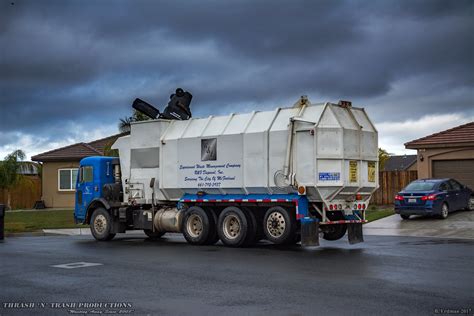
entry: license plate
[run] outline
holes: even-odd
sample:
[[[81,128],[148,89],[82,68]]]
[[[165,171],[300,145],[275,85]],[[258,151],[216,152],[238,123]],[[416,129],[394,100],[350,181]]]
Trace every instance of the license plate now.
[[[409,200],[408,198],[408,203],[416,203],[417,201],[417,199],[410,198]]]

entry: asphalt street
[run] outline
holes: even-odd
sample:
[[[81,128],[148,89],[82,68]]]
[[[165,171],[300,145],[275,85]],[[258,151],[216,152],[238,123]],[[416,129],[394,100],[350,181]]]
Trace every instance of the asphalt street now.
[[[321,241],[321,247],[306,250],[298,246],[280,248],[267,243],[246,249],[231,249],[220,245],[199,247],[188,245],[180,235],[172,235],[160,241],[153,241],[138,237],[119,237],[110,242],[97,242],[89,236],[23,237],[7,238],[0,246],[0,315],[19,315],[30,314],[64,315],[82,312],[165,315],[333,315],[435,315],[447,310],[474,313],[474,240],[391,236],[366,236],[366,243],[351,246],[344,240],[333,242]],[[116,303],[116,305],[86,307],[79,303]],[[56,266],[76,262],[86,263],[69,266]]]

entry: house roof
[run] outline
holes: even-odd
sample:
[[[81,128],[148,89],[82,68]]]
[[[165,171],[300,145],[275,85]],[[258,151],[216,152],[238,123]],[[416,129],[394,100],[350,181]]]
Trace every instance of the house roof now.
[[[88,143],[82,142],[63,147],[49,151],[33,156],[32,159],[34,161],[40,161],[44,162],[51,161],[78,161],[86,157],[93,156],[103,156],[104,154],[105,147],[112,144],[117,139],[130,133],[127,132],[125,133],[121,133],[97,140]]]
[[[416,164],[417,156],[418,155],[402,155],[400,156],[390,156],[390,158],[385,162],[384,167],[384,171],[393,171],[400,170],[398,171],[406,170],[411,167],[415,162]]]
[[[439,147],[453,147],[469,145],[474,145],[474,121],[466,124],[462,125],[443,131],[405,143],[405,147],[408,149],[426,148]]]

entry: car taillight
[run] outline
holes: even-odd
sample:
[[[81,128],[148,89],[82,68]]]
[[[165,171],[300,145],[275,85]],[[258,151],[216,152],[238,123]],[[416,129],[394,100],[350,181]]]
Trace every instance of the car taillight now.
[[[430,195],[421,197],[422,202],[423,201],[428,201],[426,200],[432,201],[436,199],[436,194],[432,194]]]
[[[403,196],[397,195],[395,196],[395,200],[402,201],[404,200]]]

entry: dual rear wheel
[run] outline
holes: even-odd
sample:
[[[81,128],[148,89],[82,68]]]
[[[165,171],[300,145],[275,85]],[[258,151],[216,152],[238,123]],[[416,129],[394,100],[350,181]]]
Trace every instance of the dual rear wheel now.
[[[257,216],[251,209],[232,206],[227,207],[220,212],[217,219],[214,211],[196,206],[191,206],[188,210],[183,219],[182,227],[183,235],[188,242],[195,245],[208,245],[213,244],[220,239],[224,245],[231,247],[246,247],[254,245],[257,241],[265,237],[270,241],[276,244],[290,244],[298,241],[297,226],[295,215],[287,209],[279,206],[268,209],[263,218]]]

